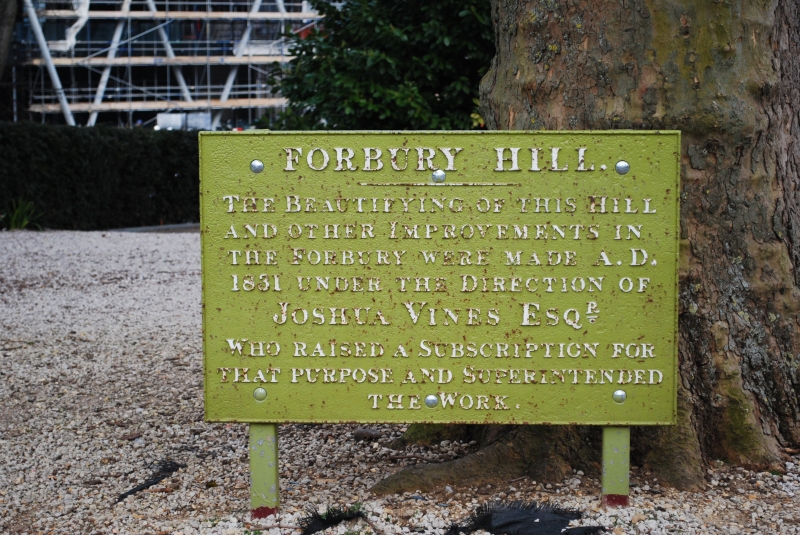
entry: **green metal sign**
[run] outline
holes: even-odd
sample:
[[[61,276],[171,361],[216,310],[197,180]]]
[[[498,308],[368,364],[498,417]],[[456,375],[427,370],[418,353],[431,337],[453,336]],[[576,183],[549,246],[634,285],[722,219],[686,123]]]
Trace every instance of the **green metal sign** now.
[[[626,425],[674,424],[676,408],[678,211],[680,138],[678,132],[291,132],[205,133],[200,134],[201,204],[206,418],[211,421],[272,422],[433,422]]]

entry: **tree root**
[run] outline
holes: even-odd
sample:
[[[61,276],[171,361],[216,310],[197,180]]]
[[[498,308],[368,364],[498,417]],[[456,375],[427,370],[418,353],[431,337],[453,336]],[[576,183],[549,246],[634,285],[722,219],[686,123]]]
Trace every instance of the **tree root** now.
[[[466,485],[479,485],[499,481],[507,481],[516,477],[525,476],[540,480],[561,480],[573,470],[567,462],[565,455],[574,441],[574,427],[516,426],[482,449],[465,457],[435,465],[418,466],[402,470],[382,480],[370,489],[374,494],[383,495],[417,490],[427,492],[449,484]]]
[[[521,425],[517,426],[473,426],[471,436],[478,439],[483,448],[462,458],[434,465],[420,465],[404,469],[377,483],[370,491],[379,495],[418,491],[434,491],[447,485],[474,486],[501,481],[506,482],[524,476],[543,482],[559,482],[572,473],[573,467],[600,478],[601,444],[599,427],[571,426]],[[703,464],[699,441],[691,421],[692,407],[684,391],[679,396],[677,425],[666,427],[635,427],[632,434],[632,461],[653,473],[661,483],[682,490],[700,490],[704,487]]]

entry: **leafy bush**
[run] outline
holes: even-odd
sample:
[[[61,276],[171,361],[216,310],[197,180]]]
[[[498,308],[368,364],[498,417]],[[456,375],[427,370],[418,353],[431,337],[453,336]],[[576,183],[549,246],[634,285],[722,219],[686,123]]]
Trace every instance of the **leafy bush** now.
[[[278,88],[289,101],[288,109],[274,124],[262,126],[281,129],[384,130],[468,129],[480,127],[482,120],[475,116],[474,104],[480,80],[489,68],[495,49],[489,1],[483,0],[350,0],[334,3],[323,0],[312,0],[312,5],[324,16],[320,28],[290,36],[291,54],[296,57],[284,67],[277,67]]]
[[[42,214],[38,222],[42,227],[58,229],[93,230],[190,222],[199,221],[198,148],[196,132],[158,131],[141,129],[81,128],[24,123],[0,123],[0,207],[11,206],[11,199],[25,199],[33,204]]]

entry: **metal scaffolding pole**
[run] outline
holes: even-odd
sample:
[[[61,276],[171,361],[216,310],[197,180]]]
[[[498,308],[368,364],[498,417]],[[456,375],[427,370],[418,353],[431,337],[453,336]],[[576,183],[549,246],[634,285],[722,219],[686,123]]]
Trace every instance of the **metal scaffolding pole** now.
[[[188,102],[193,102],[190,92],[183,76],[182,71],[180,66],[173,66],[173,71],[177,80],[184,98]],[[174,59],[175,55],[165,30],[162,26],[158,31],[158,32],[168,58]],[[153,13],[157,12],[154,0],[147,0],[148,9]]]
[[[40,48],[42,56],[45,61],[51,80],[54,89],[58,98],[62,112],[67,123],[71,126],[75,126],[75,121],[68,103],[58,74],[51,57],[49,48],[46,41],[37,16],[31,0],[24,0],[24,6],[32,28]]]
[[[238,66],[232,66],[230,70],[220,98],[220,102],[227,102],[238,71]],[[234,57],[241,57],[248,45],[252,28],[251,21],[248,20],[248,24],[239,43],[234,51]],[[219,126],[222,114],[222,111],[218,111],[214,116],[212,121],[211,130],[216,130]],[[262,4],[262,0],[254,0],[250,14],[258,13]],[[279,10],[285,11],[282,0],[278,0],[278,4]]]
[[[115,58],[126,20],[121,18],[117,23],[109,49],[107,57],[109,60]],[[110,75],[111,67],[110,63],[104,70],[97,88],[93,104],[98,107],[102,102]],[[97,111],[93,110],[90,114],[89,118],[87,122],[87,126],[94,126],[98,115]],[[131,0],[124,0],[121,12],[126,15],[130,8]]]

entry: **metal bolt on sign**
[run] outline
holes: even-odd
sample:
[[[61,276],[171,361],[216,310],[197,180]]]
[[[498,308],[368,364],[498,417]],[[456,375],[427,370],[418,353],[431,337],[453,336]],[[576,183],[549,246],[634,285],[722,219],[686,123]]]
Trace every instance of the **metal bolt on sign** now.
[[[252,172],[257,174],[262,172],[264,169],[264,165],[262,161],[255,159],[257,160],[253,160],[250,164],[250,168]]]
[[[623,160],[616,162],[615,168],[616,172],[621,175],[623,175],[627,174],[630,170],[630,164],[627,162]]]
[[[278,424],[287,422],[334,423],[581,424],[603,426],[602,501],[607,506],[627,505],[631,425],[674,425],[677,415],[677,286],[680,132],[613,131],[595,132],[282,132],[200,133],[205,418],[214,422],[244,422],[250,425],[251,506],[256,517],[275,513],[279,505]]]

